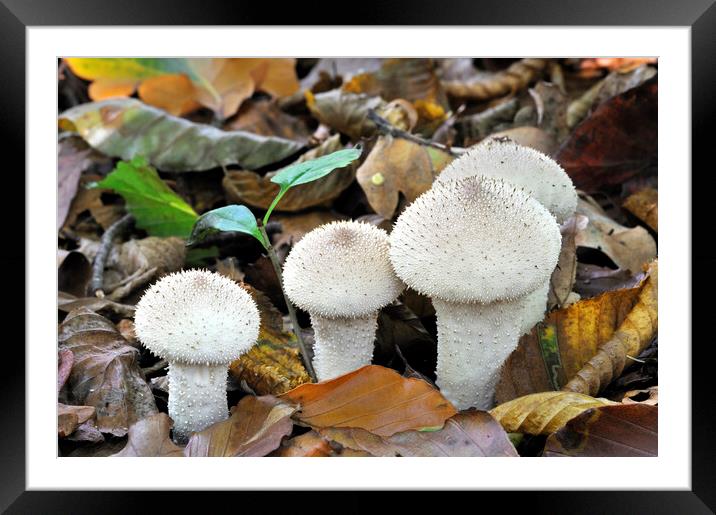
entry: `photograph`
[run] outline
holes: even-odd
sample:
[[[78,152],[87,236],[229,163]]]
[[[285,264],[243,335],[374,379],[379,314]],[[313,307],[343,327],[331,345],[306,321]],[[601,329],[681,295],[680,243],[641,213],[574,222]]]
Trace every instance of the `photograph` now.
[[[57,234],[56,458],[178,457],[515,458],[515,465],[551,462],[550,458],[659,458],[658,247],[659,75],[659,55],[467,57],[276,57],[100,57],[87,53],[56,56]],[[51,382],[43,384],[43,397],[54,396]]]

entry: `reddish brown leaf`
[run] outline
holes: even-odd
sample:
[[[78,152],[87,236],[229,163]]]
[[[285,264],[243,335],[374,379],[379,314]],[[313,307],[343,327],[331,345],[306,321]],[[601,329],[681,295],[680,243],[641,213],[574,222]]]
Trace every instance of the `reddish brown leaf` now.
[[[185,455],[190,457],[239,456],[248,456],[255,457],[264,456],[280,446],[283,437],[291,433],[293,426],[291,415],[295,412],[296,408],[271,396],[246,396],[232,409],[230,418],[215,424],[191,437],[185,450]]]
[[[456,414],[455,408],[438,391],[423,380],[401,377],[396,371],[375,365],[369,365],[332,380],[314,384],[305,384],[279,396],[298,405],[300,411],[296,414],[296,418],[303,423],[317,428],[336,427],[347,427],[362,428],[380,436],[390,436],[398,432],[408,430],[441,427],[447,419]]]
[[[58,403],[57,411],[58,415],[58,437],[67,437],[75,431],[79,425],[84,423],[91,419],[95,414],[95,408],[91,406],[77,406]]]
[[[600,457],[605,456],[616,457],[641,457],[658,455],[658,407],[643,404],[631,404],[599,407],[590,409],[569,421],[566,425],[548,438],[543,455],[553,457],[577,456],[582,457]]]
[[[312,429],[307,433],[290,439],[284,442],[281,447],[270,454],[269,456],[280,457],[325,457],[333,455],[333,451],[328,441]]]
[[[596,190],[606,186],[618,185],[654,164],[656,159],[657,145],[657,104],[658,84],[655,78],[640,86],[627,91],[610,99],[599,106],[592,115],[579,125],[557,153],[556,159],[570,176],[577,188],[588,190]]]
[[[443,428],[437,431],[417,431],[413,430],[401,432],[388,437],[382,437],[358,428],[345,429],[329,428],[319,430],[322,435],[333,440],[350,449],[366,451],[374,456],[435,457],[476,457],[491,456],[512,457],[518,455],[501,425],[488,413],[481,411],[470,411],[460,413],[447,420]]]
[[[138,351],[125,341],[110,321],[86,308],[79,308],[68,315],[59,328],[59,341],[62,349],[67,349],[73,352],[75,360],[67,384],[67,394],[69,403],[77,405],[88,405],[96,408],[97,428],[103,432],[121,436],[126,434],[130,425],[147,416],[157,412],[153,396],[137,364]]]
[[[129,430],[127,445],[119,452],[111,456],[116,457],[183,457],[183,452],[181,448],[174,444],[170,438],[169,434],[172,423],[171,419],[164,413],[157,413],[141,420],[132,425]]]

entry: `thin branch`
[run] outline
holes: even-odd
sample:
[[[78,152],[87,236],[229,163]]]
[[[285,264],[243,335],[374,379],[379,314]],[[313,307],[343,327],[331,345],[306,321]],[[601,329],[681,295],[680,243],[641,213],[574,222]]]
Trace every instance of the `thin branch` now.
[[[149,367],[142,369],[143,374],[144,372],[145,377],[154,373],[162,370],[168,366],[168,361],[163,359],[155,364]]]
[[[120,234],[130,226],[134,222],[134,218],[131,214],[127,214],[107,228],[101,238],[100,246],[95,257],[92,268],[92,275],[89,288],[90,295],[94,295],[100,298],[104,297],[103,285],[105,265],[115,237]]]
[[[377,128],[380,133],[400,138],[425,146],[436,148],[456,157],[461,155],[466,151],[463,149],[451,148],[443,144],[431,141],[402,130],[394,126],[371,109],[368,112],[368,117],[372,122],[376,124]]]
[[[306,346],[301,334],[301,329],[297,319],[295,308],[287,296],[284,290],[281,266],[277,255],[271,243],[263,223],[259,223],[258,227],[266,243],[265,247],[278,279],[284,298],[292,325],[294,330],[304,366],[313,382],[317,382],[317,377],[308,354]]]

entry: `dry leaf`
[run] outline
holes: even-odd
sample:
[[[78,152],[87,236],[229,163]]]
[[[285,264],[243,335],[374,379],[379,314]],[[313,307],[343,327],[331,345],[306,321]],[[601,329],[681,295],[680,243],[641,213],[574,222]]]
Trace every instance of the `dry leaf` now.
[[[215,424],[200,432],[193,434],[184,451],[187,457],[233,457],[244,456],[255,457],[264,456],[280,446],[283,437],[291,433],[293,425],[290,417],[297,408],[270,396],[255,397],[250,395],[242,398],[240,402],[231,409],[231,415],[229,419]]]
[[[380,436],[390,436],[397,432],[413,429],[442,427],[444,421],[456,413],[455,408],[434,388],[423,380],[403,378],[396,371],[375,365],[369,365],[332,380],[314,384],[304,384],[280,396],[280,398],[298,404],[299,411],[294,417],[301,422],[316,428],[335,427],[355,427],[365,429]]]
[[[546,59],[539,59],[527,58],[513,63],[505,70],[471,81],[463,81],[455,80],[442,82],[443,86],[448,95],[458,98],[476,101],[482,101],[504,96],[508,94],[517,92],[525,88],[532,82],[541,76],[548,63]]]
[[[497,132],[490,134],[490,138],[508,138],[516,143],[520,145],[529,147],[539,151],[547,155],[552,155],[558,146],[554,138],[541,129],[536,127],[524,126]]]
[[[249,101],[243,104],[236,118],[224,127],[229,130],[241,130],[264,136],[274,136],[301,142],[307,141],[310,135],[305,123],[300,119],[286,113],[276,106],[275,102],[264,99],[255,101]]]
[[[381,136],[364,162],[357,171],[356,177],[374,211],[388,220],[392,218],[398,205],[399,197],[399,192],[404,194],[407,202],[411,202],[431,187],[434,177],[431,159],[424,147],[413,142],[400,138],[394,138],[390,136]]]
[[[269,454],[269,456],[280,457],[324,457],[331,456],[334,452],[328,441],[315,431],[312,430],[304,434],[290,439],[282,443],[281,447]]]
[[[69,405],[58,403],[57,407],[58,421],[58,436],[62,438],[66,437],[73,433],[79,426],[93,418],[95,414],[95,408],[92,406],[81,406]]]
[[[569,421],[566,425],[547,439],[543,455],[549,457],[604,457],[649,457],[658,455],[658,409],[653,406],[638,404],[628,406],[622,405],[598,407],[587,411]]]
[[[643,285],[636,304],[610,339],[600,347],[596,354],[591,358],[563,388],[563,390],[595,395],[602,390],[614,379],[619,377],[629,363],[627,358],[638,356],[650,343],[658,329],[658,264],[655,260],[649,267],[648,278]]]
[[[535,392],[559,389],[577,374],[591,358],[598,354],[600,347],[604,345],[620,331],[622,326],[639,304],[639,300],[648,282],[644,281],[634,288],[610,291],[591,299],[581,300],[565,308],[548,314],[544,321],[520,339],[517,349],[512,353],[503,366],[496,390],[496,398],[499,403]]]
[[[524,433],[534,435],[547,435],[557,430],[574,417],[591,408],[616,404],[606,399],[599,399],[572,392],[542,392],[520,397],[499,405],[488,412],[503,426],[508,433]]]
[[[92,150],[78,138],[69,137],[58,141],[57,178],[58,193],[57,200],[57,230],[59,231],[64,224],[78,189],[79,181],[81,174],[91,166],[92,162],[90,158]]]
[[[124,340],[110,321],[86,308],[79,308],[69,314],[59,328],[59,336],[60,348],[72,351],[74,355],[74,363],[67,385],[67,397],[70,404],[93,406],[96,410],[97,428],[104,433],[111,433],[116,436],[122,436],[126,434],[130,425],[146,416],[156,413],[157,409],[150,389],[144,379],[137,363],[138,351]]]
[[[581,215],[576,215],[571,217],[563,223],[560,229],[562,236],[562,244],[557,265],[551,276],[548,303],[549,309],[555,307],[563,307],[569,297],[576,279],[576,272],[577,264],[575,239],[579,229],[584,227],[588,223],[588,219]]]
[[[330,211],[312,211],[307,213],[287,215],[285,214],[278,214],[272,217],[272,221],[281,223],[281,232],[278,236],[273,238],[274,247],[279,248],[284,245],[290,247],[294,245],[306,234],[312,230],[320,226],[334,221],[345,220],[346,216]]]
[[[569,135],[570,131],[567,125],[567,117],[568,97],[557,85],[540,81],[529,92],[537,107],[538,125],[559,143],[565,140]]]
[[[511,457],[519,456],[502,427],[488,413],[480,411],[469,411],[457,414],[446,421],[444,427],[437,431],[421,431],[411,430],[397,433],[387,437],[382,437],[365,430],[357,428],[344,429],[332,428],[321,429],[320,434],[348,448],[365,451],[374,456],[389,457],[401,456],[406,457]]]
[[[625,208],[647,224],[653,231],[658,231],[658,191],[652,188],[646,188],[631,195],[624,201],[623,206]]]
[[[655,406],[658,405],[658,386],[652,386],[647,389],[641,390],[631,390],[625,393],[621,401],[624,405],[637,404],[643,404]],[[647,398],[643,399],[644,395]]]
[[[353,182],[355,174],[355,165],[351,164],[345,167],[335,170],[321,179],[294,187],[288,190],[276,207],[276,212],[293,212],[302,210],[306,208],[325,204],[336,198]],[[228,198],[231,203],[245,204],[266,210],[271,204],[280,188],[278,184],[271,182],[271,178],[282,170],[274,171],[263,176],[251,171],[229,171],[223,179],[223,185]],[[343,148],[338,133],[317,147],[303,154],[294,164],[303,162],[329,154]]]
[[[135,307],[131,305],[121,304],[105,298],[101,299],[97,297],[85,297],[79,298],[65,292],[58,292],[58,310],[68,313],[81,308],[86,308],[93,312],[106,312],[125,317],[134,317]]]
[[[577,247],[586,247],[596,249],[607,255],[619,268],[637,272],[641,270],[643,266],[653,260],[656,256],[656,243],[647,230],[642,227],[627,228],[619,224],[607,216],[605,212],[591,198],[587,200],[579,198],[577,208],[577,213],[587,217],[589,221],[584,228],[579,230],[575,237]]]
[[[119,452],[111,456],[114,457],[183,457],[183,452],[181,448],[174,444],[169,435],[173,423],[166,413],[158,413],[149,416],[135,423],[129,428],[127,445]]]

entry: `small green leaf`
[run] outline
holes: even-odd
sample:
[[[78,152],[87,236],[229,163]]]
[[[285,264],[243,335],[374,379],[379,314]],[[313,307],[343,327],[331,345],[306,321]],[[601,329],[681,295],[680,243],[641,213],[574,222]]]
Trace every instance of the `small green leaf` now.
[[[107,188],[113,190],[125,199],[127,209],[134,217],[138,227],[146,230],[150,235],[163,237],[174,236],[185,238],[190,234],[192,227],[198,216],[191,206],[172,190],[167,185],[159,176],[154,168],[148,165],[146,160],[142,156],[138,156],[129,161],[118,161],[116,168],[104,179],[91,187]]]
[[[303,184],[317,180],[325,176],[335,169],[346,166],[359,157],[361,156],[362,148],[355,148],[340,150],[313,160],[297,163],[282,170],[270,179],[275,183],[286,189],[298,185]]]
[[[210,235],[222,232],[240,232],[254,236],[262,245],[266,246],[260,231],[258,227],[256,219],[252,212],[246,206],[240,205],[230,205],[207,212],[200,216],[194,226],[188,241],[186,245],[193,245],[202,241]]]

